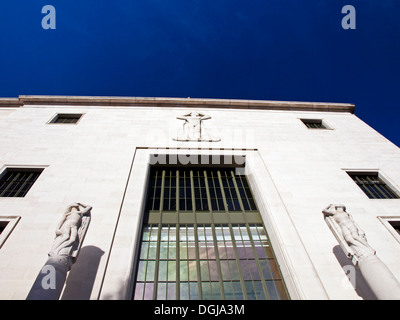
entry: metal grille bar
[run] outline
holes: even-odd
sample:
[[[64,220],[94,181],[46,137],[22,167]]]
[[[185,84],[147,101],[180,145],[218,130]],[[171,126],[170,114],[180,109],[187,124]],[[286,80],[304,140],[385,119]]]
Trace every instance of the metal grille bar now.
[[[0,179],[0,197],[24,197],[42,172],[42,170],[38,171],[38,170],[31,171],[25,170],[10,169],[6,169],[5,173]]]
[[[226,168],[206,170],[197,169],[153,168],[150,180],[150,196],[147,202],[147,210],[152,211],[222,211],[226,212],[231,211],[252,211],[257,210],[253,197],[246,179],[240,175],[236,175],[234,169],[226,169]],[[161,199],[163,199],[163,207],[160,206]],[[165,179],[163,183],[162,176]]]
[[[359,187],[363,190],[366,195],[371,199],[392,199],[399,198],[399,195],[392,190],[390,188],[383,180],[379,178],[379,173],[348,173]]]

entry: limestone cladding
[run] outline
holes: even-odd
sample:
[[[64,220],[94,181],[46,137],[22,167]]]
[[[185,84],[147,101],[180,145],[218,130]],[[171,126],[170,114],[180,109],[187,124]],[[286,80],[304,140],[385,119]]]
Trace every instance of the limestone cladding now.
[[[246,154],[246,169],[268,232],[277,254],[291,297],[295,299],[368,299],[368,291],[359,280],[354,290],[346,275],[352,262],[347,260],[324,221],[322,211],[329,203],[343,203],[366,233],[369,242],[384,263],[400,279],[400,244],[378,217],[384,216],[400,217],[400,199],[369,199],[347,174],[346,170],[377,171],[391,182],[393,188],[400,190],[400,149],[349,111],[307,111],[303,109],[281,110],[250,108],[236,108],[177,105],[138,105],[132,106],[59,104],[34,104],[0,106],[0,170],[10,167],[35,167],[44,168],[43,172],[24,198],[0,198],[0,217],[21,217],[0,249],[0,299],[25,299],[46,259],[55,235],[56,226],[67,205],[75,201],[92,205],[92,220],[77,261],[70,272],[61,299],[127,299],[132,288],[133,270],[146,186],[146,177],[150,155],[162,153],[179,154]],[[182,131],[182,122],[176,118],[191,112],[193,108],[212,117],[203,124],[209,135],[220,137],[219,142],[174,141]],[[58,113],[81,113],[82,117],[77,124],[54,124],[48,122]],[[330,129],[308,129],[300,119],[323,119]]]

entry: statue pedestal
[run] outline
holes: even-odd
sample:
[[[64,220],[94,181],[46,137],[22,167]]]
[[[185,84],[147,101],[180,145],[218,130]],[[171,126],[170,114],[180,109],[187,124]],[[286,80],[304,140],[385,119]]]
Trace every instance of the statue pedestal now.
[[[392,273],[382,261],[375,255],[371,255],[359,259],[357,265],[366,282],[379,300],[400,300],[400,285],[398,281]]]
[[[67,274],[72,264],[71,256],[59,256],[57,257],[49,257],[47,261],[41,270],[26,299],[29,300],[58,300],[60,296],[64,286],[66,280]]]

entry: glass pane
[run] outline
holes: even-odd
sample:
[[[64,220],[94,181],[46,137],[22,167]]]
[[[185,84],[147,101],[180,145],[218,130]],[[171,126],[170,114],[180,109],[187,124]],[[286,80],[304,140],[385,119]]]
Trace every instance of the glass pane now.
[[[158,279],[160,281],[167,281],[167,261],[159,261]]]
[[[231,273],[232,280],[240,280],[239,274],[239,270],[237,264],[235,260],[228,260],[228,262]]]
[[[146,269],[147,265],[147,261],[139,261],[138,271],[137,278],[138,281],[144,281],[145,279]]]
[[[221,299],[220,286],[219,282],[211,282],[212,295],[212,299],[216,300],[220,300]]]
[[[158,283],[157,296],[157,300],[165,300],[166,298],[166,294],[167,292],[166,287],[166,283],[164,282],[160,282]]]
[[[259,272],[258,265],[256,261],[257,260],[248,260],[248,265],[252,279],[255,280],[261,280],[260,274]]]
[[[250,268],[249,263],[247,260],[240,260],[240,263],[242,271],[242,275],[244,280],[251,280]]]
[[[240,240],[239,241],[243,238],[241,238],[240,228],[238,227],[232,227],[233,232],[234,236],[235,241],[236,240]]]
[[[180,280],[183,281],[188,281],[188,262],[186,261],[180,261]]]
[[[226,251],[225,244],[224,242],[218,242],[218,250],[219,258],[222,259],[226,259],[227,257],[227,255]]]
[[[163,241],[168,241],[168,227],[162,227],[161,232],[161,236],[160,240]]]
[[[142,240],[144,241],[148,241],[150,238],[150,228],[148,227],[144,227],[143,231],[143,235]]]
[[[244,297],[242,289],[240,282],[233,282],[232,284],[234,289],[234,293],[237,300],[244,300]]]
[[[207,251],[208,259],[213,259],[211,260],[215,259],[215,250],[214,243],[212,242],[207,242]]]
[[[136,285],[134,299],[137,300],[142,300],[143,298],[144,287],[144,283],[138,282]]]
[[[253,284],[255,288],[255,292],[258,300],[265,300],[266,298],[262,284],[262,282],[260,281],[253,281]]]
[[[199,298],[198,287],[197,282],[190,282],[189,285],[190,295],[190,299],[193,300],[198,300]]]
[[[180,259],[187,259],[188,255],[187,254],[187,243],[185,242],[180,242],[180,250],[179,255],[180,253]]]
[[[169,248],[168,255],[168,259],[174,259],[175,261],[176,257],[176,242],[169,242]]]
[[[157,241],[158,239],[158,228],[156,227],[152,227],[151,231],[150,232],[150,241]]]
[[[151,300],[153,299],[153,295],[154,283],[150,282],[152,283],[146,283],[145,285],[144,300]]]
[[[176,261],[168,261],[168,281],[176,281]]]
[[[149,242],[149,248],[148,259],[156,259],[156,255],[157,243],[155,242]]]
[[[188,300],[189,298],[189,283],[187,282],[180,282],[180,299],[183,300]]]
[[[200,242],[198,243],[199,247],[199,259],[207,259],[207,250],[206,243],[204,242]]]
[[[197,268],[196,261],[189,261],[189,280],[192,281],[197,281]]]
[[[167,286],[168,291],[167,294],[167,299],[170,300],[176,300],[176,284],[175,282],[173,283],[168,283]]]
[[[226,242],[226,250],[228,259],[235,259],[236,257],[235,251],[233,247],[233,243],[231,242]]]
[[[146,281],[154,281],[155,264],[155,261],[148,261],[148,262],[147,270]]]
[[[262,270],[264,278],[264,279],[268,280],[273,279],[273,275],[271,269],[270,264],[268,260],[259,260],[260,266]]]
[[[140,259],[145,259],[147,258],[149,243],[147,242],[142,242],[140,254]]]
[[[235,298],[234,293],[233,286],[231,282],[223,282],[224,291],[225,299],[228,300],[234,300]]]
[[[265,258],[266,256],[265,257],[265,252],[262,246],[261,242],[258,241],[254,243],[256,252],[257,253],[257,257],[261,259]]]
[[[246,259],[246,251],[244,246],[242,242],[237,241],[236,243],[236,247],[238,254],[239,259]]]
[[[247,241],[245,243],[244,241],[245,255],[247,259],[254,259],[255,259],[255,258],[252,245],[251,242]]]
[[[209,271],[208,266],[208,262],[206,261],[200,261],[201,279],[201,281],[209,281],[210,279]]]
[[[188,245],[188,255],[189,259],[196,259],[196,251],[195,242],[189,242]]]
[[[211,286],[209,282],[203,282],[201,283],[202,287],[202,290],[203,300],[211,300],[212,298],[211,290]]]
[[[221,262],[220,260],[221,267],[221,271],[223,280],[231,280],[231,275],[230,273],[228,261],[224,260],[222,260]]]
[[[214,259],[213,261],[209,261],[210,279],[212,281],[218,281],[219,277],[218,274],[217,263]]]
[[[170,227],[169,232],[169,241],[171,242],[175,242],[176,240],[176,228],[174,227]]]
[[[252,281],[245,281],[245,286],[247,295],[247,299],[250,300],[256,300],[256,293],[255,293]]]
[[[160,259],[167,259],[168,249],[168,242],[160,242]]]
[[[265,281],[267,288],[270,300],[280,300],[281,298],[279,293],[276,287],[275,282],[276,281]]]

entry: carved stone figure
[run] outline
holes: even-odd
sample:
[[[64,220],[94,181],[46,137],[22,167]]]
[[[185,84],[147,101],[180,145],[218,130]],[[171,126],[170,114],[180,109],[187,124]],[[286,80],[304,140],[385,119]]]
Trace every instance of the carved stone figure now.
[[[54,241],[53,246],[49,254],[50,257],[61,256],[68,256],[72,257],[73,261],[75,260],[81,245],[83,237],[90,221],[90,212],[93,207],[79,203],[74,203],[69,205],[57,227],[56,232],[56,237]]]
[[[220,138],[213,138],[208,136],[204,133],[204,129],[202,121],[207,120],[212,118],[208,115],[197,112],[192,112],[187,114],[186,114],[176,118],[185,121],[183,125],[183,134],[175,139],[173,140],[180,141],[220,141]]]
[[[381,300],[400,300],[400,283],[388,267],[380,259],[376,254],[375,250],[368,244],[364,231],[356,224],[352,216],[346,212],[346,207],[343,205],[337,205],[331,204],[322,211],[326,222],[336,238],[339,242],[340,246],[347,255],[359,269],[363,277],[370,288],[377,298]]]
[[[76,260],[81,247],[91,219],[91,206],[78,203],[74,203],[68,206],[64,214],[55,231],[56,235],[51,250],[48,254],[47,261],[39,273],[27,297],[27,300],[57,300],[60,296],[66,281],[67,275]]]
[[[346,212],[346,207],[343,205],[337,205],[331,204],[322,211],[326,217],[332,217],[335,224],[340,228],[336,228],[340,236],[352,250],[351,254],[354,254],[358,260],[363,257],[375,254],[375,250],[369,245],[366,238],[365,233],[356,223],[353,218],[350,214]]]

